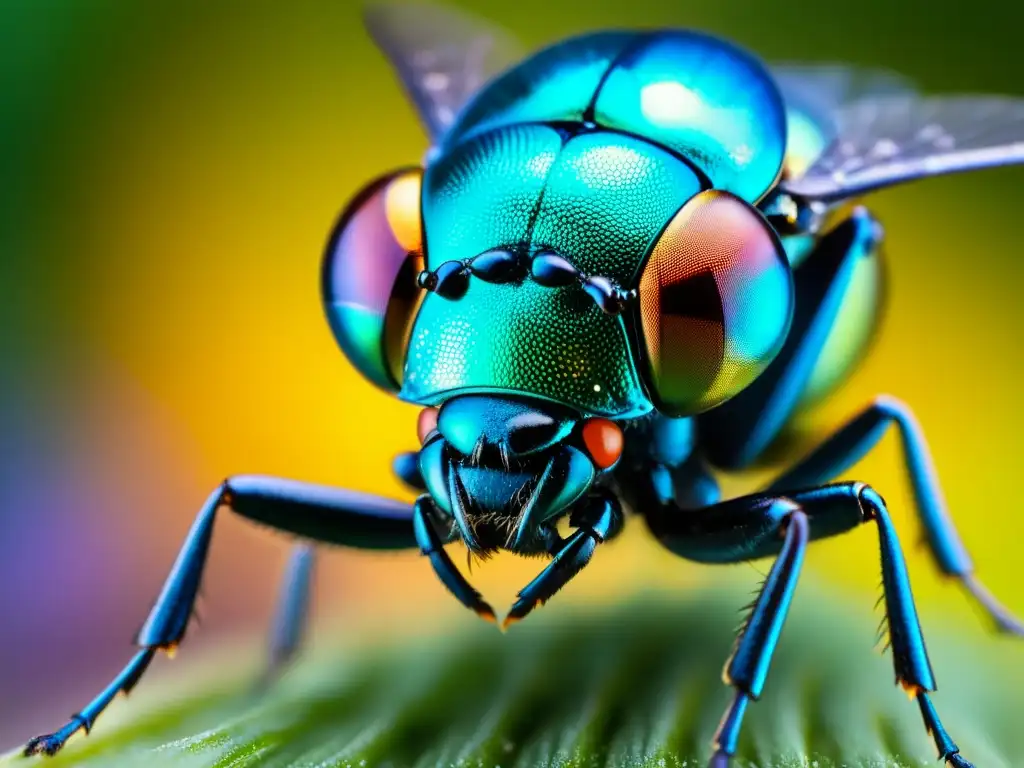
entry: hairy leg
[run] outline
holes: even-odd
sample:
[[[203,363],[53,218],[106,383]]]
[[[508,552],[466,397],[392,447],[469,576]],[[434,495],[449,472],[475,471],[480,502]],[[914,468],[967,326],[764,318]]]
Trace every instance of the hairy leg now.
[[[119,693],[129,693],[138,682],[158,650],[172,652],[183,639],[190,621],[207,557],[217,511],[225,506],[239,514],[291,533],[347,546],[386,549],[416,547],[412,523],[412,510],[409,505],[370,495],[280,479],[255,476],[239,476],[227,480],[209,496],[192,526],[157,599],[135,639],[141,649],[105,689],[56,732],[32,739],[25,747],[25,754],[54,754],[79,730],[90,731],[97,718]],[[294,622],[287,620],[280,625],[281,648],[287,647],[291,638],[297,638]],[[296,582],[301,585],[303,563],[300,559]]]
[[[576,508],[570,516],[570,523],[577,529],[556,547],[552,560],[539,575],[518,593],[517,599],[501,625],[503,629],[524,618],[535,609],[546,602],[582,570],[590,561],[598,545],[614,537],[621,529],[623,522],[623,513],[617,497],[606,489],[596,488]]]
[[[740,562],[772,555],[780,556],[740,637],[736,653],[727,665],[726,676],[738,693],[724,717],[717,736],[712,768],[725,768],[734,752],[747,703],[759,696],[781,628],[790,593],[780,586],[794,579],[800,563],[789,534],[782,540],[780,533],[797,512],[806,518],[810,540],[840,534],[871,520],[878,526],[885,602],[896,682],[918,701],[926,729],[932,737],[941,759],[954,768],[971,768],[945,730],[927,694],[937,689],[914,602],[904,556],[883,499],[871,488],[863,483],[845,483],[810,489],[761,493],[726,501],[700,509],[683,511],[673,505],[660,505],[642,510],[654,535],[672,551],[688,559],[712,563]]]
[[[921,521],[932,556],[943,573],[957,579],[988,613],[1001,631],[1024,636],[1024,623],[998,602],[975,576],[973,563],[962,542],[947,508],[924,435],[909,406],[892,397],[879,395],[874,402],[841,427],[801,461],[771,484],[769,490],[808,487],[832,480],[850,468],[878,443],[890,426],[896,426],[900,436],[905,466],[913,493],[916,513]]]

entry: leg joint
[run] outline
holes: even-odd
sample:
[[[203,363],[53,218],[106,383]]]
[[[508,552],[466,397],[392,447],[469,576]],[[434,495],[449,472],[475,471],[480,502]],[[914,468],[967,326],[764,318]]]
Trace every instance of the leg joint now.
[[[879,394],[873,401],[873,407],[882,414],[899,425],[901,429],[916,426],[916,419],[909,405],[900,399],[888,394]]]
[[[291,481],[284,481],[274,478],[252,475],[235,475],[225,478],[211,495],[216,497],[218,506],[227,506],[233,509],[236,502],[249,496],[272,495],[276,486],[291,484]]]
[[[71,716],[71,721],[78,723],[88,736],[91,732],[93,723],[80,713],[76,713]]]
[[[619,533],[623,523],[623,516],[621,506],[616,496],[605,489],[600,489],[595,491],[578,506],[574,509],[570,516],[570,524],[575,527],[585,532],[598,543],[602,543]]]
[[[864,521],[872,520],[888,522],[888,514],[887,507],[883,498],[873,487],[864,483],[855,483],[855,490],[857,499],[861,509]]]
[[[428,556],[442,551],[443,544],[434,524],[433,503],[428,495],[422,495],[415,503],[414,512],[412,521],[414,530],[414,535],[421,554]]]
[[[780,528],[781,536],[784,538],[788,536],[791,528],[796,539],[801,545],[805,545],[808,541],[809,537],[810,525],[808,516],[803,510],[798,507],[788,513],[781,523]]]

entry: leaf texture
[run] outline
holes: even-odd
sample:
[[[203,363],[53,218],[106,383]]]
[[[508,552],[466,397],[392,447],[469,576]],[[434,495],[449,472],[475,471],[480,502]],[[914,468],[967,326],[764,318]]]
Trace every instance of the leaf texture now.
[[[505,635],[470,622],[453,634],[303,661],[265,695],[254,699],[247,687],[209,694],[214,681],[197,677],[193,695],[121,725],[99,723],[92,737],[75,739],[58,758],[0,758],[0,766],[139,768],[403,768],[554,768],[616,766],[663,768],[705,766],[711,737],[730,695],[720,678],[742,597],[733,589],[714,589],[681,596],[645,595],[618,605],[586,608],[555,603]],[[800,596],[787,623],[762,700],[749,708],[737,768],[906,768],[939,765],[914,705],[894,686],[890,657],[872,652],[870,610],[849,609],[845,598]],[[1001,639],[954,640],[925,625],[941,690],[932,697],[950,733],[978,768],[1024,766],[1024,647]]]

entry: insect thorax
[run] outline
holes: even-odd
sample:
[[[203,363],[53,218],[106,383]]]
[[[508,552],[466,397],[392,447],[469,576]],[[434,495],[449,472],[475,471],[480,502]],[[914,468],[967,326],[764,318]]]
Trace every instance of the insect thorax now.
[[[508,248],[524,255],[547,250],[564,256],[581,274],[605,276],[621,286],[632,286],[648,248],[674,212],[701,187],[698,178],[686,164],[657,147],[635,138],[602,131],[569,136],[546,125],[502,127],[455,147],[428,170],[424,183],[424,213],[429,269],[451,260],[465,260],[492,249]],[[437,295],[426,296],[410,340],[403,395],[419,401],[460,388],[525,391],[597,413],[619,415],[638,414],[650,409],[633,365],[624,318],[604,313],[578,286],[549,289],[528,279],[500,285],[472,279],[465,296],[453,301]]]
[[[672,216],[696,194],[712,185],[753,201],[772,185],[780,168],[784,143],[784,111],[775,88],[757,64],[739,50],[694,33],[606,33],[574,39],[541,53],[492,83],[469,105],[424,174],[422,198],[427,270],[434,270],[447,261],[465,261],[493,249],[509,249],[525,257],[546,250],[564,257],[584,276],[603,276],[625,289],[634,288],[645,259]],[[429,405],[460,391],[523,392],[564,403],[587,412],[621,417],[641,415],[653,408],[637,373],[628,317],[606,314],[575,285],[552,290],[526,279],[498,285],[471,277],[467,292],[457,299],[427,294],[411,332],[401,397]]]

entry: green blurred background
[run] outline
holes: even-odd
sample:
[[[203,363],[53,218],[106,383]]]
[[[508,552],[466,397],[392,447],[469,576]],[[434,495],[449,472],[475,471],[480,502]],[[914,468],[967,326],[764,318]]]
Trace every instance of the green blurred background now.
[[[361,380],[336,349],[318,303],[319,254],[332,221],[349,197],[370,177],[420,158],[426,142],[389,69],[362,31],[356,2],[3,0],[0,5],[0,577],[0,747],[52,728],[115,673],[203,498],[226,474],[268,473],[388,494],[405,494],[388,470],[393,454],[414,446],[416,408],[389,399]],[[1024,171],[1003,169],[920,183],[877,195],[873,204],[887,227],[891,307],[877,345],[857,375],[808,422],[817,431],[836,425],[878,392],[894,393],[912,403],[929,437],[952,512],[985,580],[1017,613],[1024,613],[1019,438],[1024,431],[1021,266],[1018,242]],[[1024,5],[1017,3],[761,3],[750,0],[514,1],[471,4],[534,47],[586,29],[608,26],[695,26],[728,36],[772,60],[843,60],[896,69],[916,79],[925,90],[1022,93]],[[320,562],[315,605],[321,642],[341,625],[354,635],[473,622],[442,589],[419,556],[331,552]],[[182,672],[191,656],[234,635],[254,636],[270,613],[287,542],[226,515],[219,524],[204,587],[203,623],[170,673]],[[765,566],[699,570],[671,557],[635,525],[552,604],[601,599],[649,586],[670,590],[725,576],[753,584]],[[904,538],[927,632],[961,632],[995,644],[958,590],[940,579],[921,549],[893,437],[850,475],[874,483],[889,500]],[[878,581],[876,533],[864,530],[814,547],[806,577],[851,593],[851,609],[869,617]],[[533,576],[538,564],[503,557],[473,575],[500,607]],[[747,488],[756,477],[731,478],[728,488]]]

